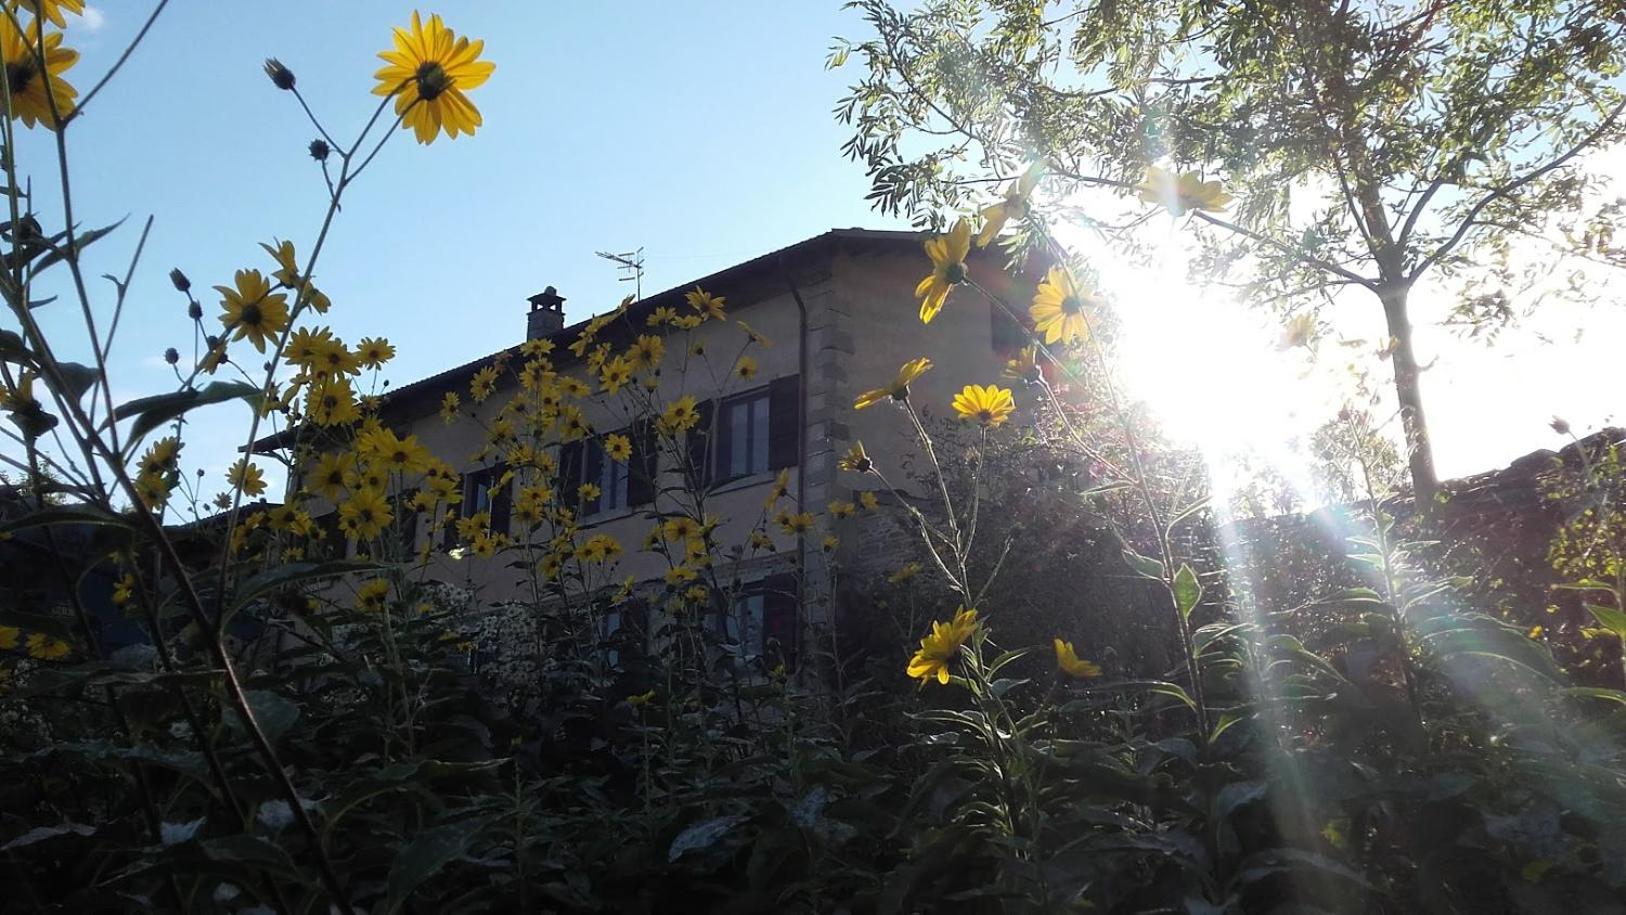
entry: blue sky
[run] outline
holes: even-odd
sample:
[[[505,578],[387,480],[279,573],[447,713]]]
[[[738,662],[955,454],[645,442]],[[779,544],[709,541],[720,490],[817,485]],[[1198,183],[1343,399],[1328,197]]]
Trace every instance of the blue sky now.
[[[551,284],[567,297],[570,320],[612,307],[629,288],[595,251],[646,248],[646,292],[667,288],[836,226],[902,227],[869,210],[864,171],[838,152],[848,133],[829,113],[852,75],[822,69],[831,36],[861,37],[863,23],[833,0],[762,3],[553,3],[483,0],[438,6],[451,28],[484,40],[496,74],[472,95],[486,119],[479,134],[422,147],[400,132],[351,192],[316,273],[335,305],[326,320],[347,340],[383,333],[399,348],[388,374],[398,385],[510,345],[523,335],[525,298]],[[267,267],[257,243],[285,237],[305,252],[318,227],[327,193],[305,147],[315,134],[291,95],[274,90],[260,68],[267,55],[284,60],[332,134],[351,137],[373,110],[376,56],[414,7],[396,2],[252,2],[173,3],[125,68],[70,130],[77,216],[85,227],[131,217],[123,230],[92,249],[87,274],[123,273],[143,218],[157,217],[111,362],[117,400],[167,390],[175,383],[159,357],[166,346],[191,349],[183,302],[165,277],[177,265],[191,277],[213,325],[217,296],[209,289],[243,266]],[[1419,344],[1438,359],[1425,380],[1441,469],[1447,476],[1477,471],[1556,442],[1543,426],[1550,414],[1563,413],[1583,432],[1618,414],[1618,382],[1600,348],[1626,329],[1618,304],[1590,313],[1555,312],[1545,319],[1546,344],[1512,336],[1497,350],[1458,342],[1420,316]],[[1213,334],[1200,320],[1160,316],[1153,354],[1128,367],[1130,382],[1178,425],[1182,404],[1211,413],[1190,391],[1216,389],[1232,373],[1211,361]],[[83,91],[113,62],[152,7],[146,2],[95,5],[70,27],[68,42],[84,54],[69,76]],[[241,433],[212,416],[195,423],[185,462],[217,475],[232,459]],[[1282,380],[1260,385],[1249,416],[1227,416],[1226,428],[1245,439],[1292,430],[1262,420],[1286,410],[1260,398],[1304,383],[1291,364]],[[55,194],[54,153],[46,135],[26,131],[18,155],[43,201]],[[1274,328],[1264,327],[1236,342],[1255,351],[1242,362],[1273,359]],[[79,333],[76,314],[66,299],[40,313],[61,334]],[[1166,359],[1168,335],[1186,333],[1194,356]],[[1237,318],[1219,323],[1234,330],[1260,318],[1234,302]],[[1373,334],[1367,311],[1352,314],[1351,333]],[[1184,429],[1188,439],[1203,439],[1213,415]],[[1297,418],[1311,428],[1336,407]],[[1626,157],[1616,155],[1610,170],[1626,176]]]
[[[663,289],[835,226],[895,224],[868,210],[864,171],[838,153],[846,134],[828,113],[844,88],[842,74],[822,70],[829,39],[861,25],[835,3],[617,3],[461,2],[437,7],[451,28],[486,41],[485,58],[498,63],[493,79],[473,94],[486,123],[477,135],[420,147],[406,131],[396,137],[351,192],[315,274],[335,304],[327,318],[342,337],[386,334],[399,350],[390,375],[400,384],[511,344],[523,336],[527,297],[551,283],[565,296],[570,320],[612,307],[630,288],[594,251],[646,248],[645,291]],[[227,282],[238,266],[266,267],[256,242],[292,238],[303,254],[318,228],[326,197],[320,173],[304,150],[315,134],[291,95],[274,90],[260,68],[264,57],[277,56],[297,74],[300,87],[336,138],[355,134],[377,102],[369,92],[392,26],[406,23],[413,7],[399,2],[173,3],[124,69],[71,130],[77,215],[89,226],[132,215],[125,229],[97,247],[89,273],[122,272],[143,218],[157,216],[110,367],[120,394],[131,397],[174,386],[158,355],[169,345],[190,348],[184,303],[165,278],[172,265],[187,272],[212,318],[214,284]],[[69,43],[84,53],[71,75],[83,91],[127,43],[151,4],[103,3],[70,29]],[[55,187],[49,145],[31,136],[21,155],[37,181]],[[188,458],[204,457],[194,441]]]

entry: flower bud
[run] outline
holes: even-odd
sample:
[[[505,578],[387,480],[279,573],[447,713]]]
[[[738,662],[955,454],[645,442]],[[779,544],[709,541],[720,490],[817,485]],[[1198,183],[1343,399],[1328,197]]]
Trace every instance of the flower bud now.
[[[175,347],[169,347],[164,352],[164,359],[166,363],[172,366],[176,365],[179,361],[179,352]]]
[[[314,140],[309,144],[308,151],[310,156],[315,160],[319,162],[325,161],[331,151],[328,143],[324,140],[319,138]]]
[[[1548,425],[1559,435],[1570,435],[1572,430],[1570,425],[1563,417],[1554,416]]]
[[[187,293],[190,289],[190,281],[186,276],[179,268],[171,269],[169,276],[172,283],[178,292]]]
[[[189,318],[195,321],[201,319],[202,315],[202,307],[198,302],[194,301],[188,305],[188,314]]]
[[[275,58],[267,58],[264,64],[264,69],[267,75],[277,88],[283,90],[291,90],[295,88],[296,78],[292,71]]]

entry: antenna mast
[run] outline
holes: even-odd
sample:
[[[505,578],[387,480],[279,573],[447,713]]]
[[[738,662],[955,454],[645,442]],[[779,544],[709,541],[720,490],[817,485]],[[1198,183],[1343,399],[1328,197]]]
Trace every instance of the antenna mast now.
[[[644,264],[644,248],[641,246],[634,251],[626,252],[618,254],[602,251],[595,252],[597,256],[613,262],[618,265],[617,269],[627,275],[620,276],[618,281],[625,282],[631,281],[635,283],[635,301],[641,300],[641,286]]]

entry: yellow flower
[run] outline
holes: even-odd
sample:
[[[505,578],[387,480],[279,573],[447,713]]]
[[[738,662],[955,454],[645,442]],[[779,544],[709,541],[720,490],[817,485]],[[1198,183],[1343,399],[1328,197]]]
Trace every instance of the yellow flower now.
[[[380,578],[368,581],[358,588],[356,592],[356,607],[360,610],[370,612],[378,612],[383,610],[387,604],[390,587],[389,580]]]
[[[460,405],[460,397],[456,392],[448,391],[443,396],[440,412],[440,416],[444,423],[449,425],[456,421],[458,409]]]
[[[642,694],[630,695],[626,698],[629,705],[636,708],[644,706],[653,701],[656,696],[656,691],[652,689]]]
[[[372,488],[362,488],[352,494],[339,508],[340,527],[354,540],[369,540],[378,536],[393,517],[390,507],[380,491]]]
[[[686,565],[677,565],[669,568],[663,575],[668,584],[675,587],[679,585],[696,579],[698,572]]]
[[[1065,675],[1074,679],[1086,679],[1101,676],[1102,670],[1099,665],[1087,660],[1083,660],[1078,657],[1071,642],[1055,637],[1054,646],[1058,668]]]
[[[1177,176],[1153,165],[1146,169],[1145,179],[1136,187],[1140,201],[1164,206],[1173,216],[1179,217],[1192,210],[1219,212],[1234,198],[1223,191],[1219,180],[1203,181],[1197,172],[1186,172]]]
[[[865,473],[872,471],[874,467],[873,461],[867,454],[861,441],[856,441],[838,461],[838,466],[841,470],[850,472]]]
[[[1303,312],[1290,318],[1284,327],[1277,345],[1278,351],[1284,351],[1297,347],[1307,347],[1314,335],[1316,328],[1316,322],[1313,314],[1309,312]]]
[[[632,446],[629,437],[618,434],[610,434],[605,437],[603,448],[605,453],[610,459],[619,463],[625,463],[630,459],[632,452]]]
[[[1091,292],[1082,292],[1076,287],[1068,270],[1059,266],[1050,268],[1045,280],[1040,283],[1030,309],[1030,314],[1035,323],[1035,330],[1043,335],[1045,344],[1050,345],[1064,341],[1068,343],[1084,338],[1089,333],[1085,308],[1099,306],[1099,299]]]
[[[827,509],[829,514],[836,519],[844,519],[852,517],[856,511],[856,505],[849,501],[836,500],[828,503]]]
[[[27,652],[30,657],[40,660],[57,660],[69,654],[71,650],[70,644],[60,639],[36,632],[29,635],[26,641]]]
[[[470,388],[471,396],[476,403],[481,403],[494,392],[498,378],[498,369],[494,366],[489,365],[482,368],[471,377]]]
[[[632,380],[633,371],[631,366],[622,356],[618,356],[603,365],[600,371],[600,382],[604,392],[613,395],[619,392],[621,388]]]
[[[871,490],[865,490],[859,493],[858,500],[861,507],[866,510],[873,511],[878,509],[879,503],[878,498],[875,492]]]
[[[970,246],[970,224],[962,217],[947,236],[938,236],[925,241],[925,250],[933,265],[933,271],[917,285],[915,295],[921,298],[920,318],[923,323],[929,323],[941,309],[952,287],[966,280],[967,272],[965,262]]]
[[[686,395],[668,405],[663,414],[660,421],[663,427],[671,433],[683,432],[695,426],[699,420],[699,415],[694,396]]]
[[[20,628],[10,626],[0,625],[0,650],[11,650],[16,648],[22,635]]]
[[[229,470],[227,474],[227,481],[236,488],[251,496],[258,496],[266,491],[267,486],[263,478],[263,472],[256,466],[244,458],[235,463]]]
[[[757,331],[744,321],[736,319],[736,323],[744,332],[751,341],[762,348],[770,348],[774,345],[772,340]]]
[[[367,368],[379,368],[395,356],[395,348],[384,338],[362,338],[357,347],[357,356],[363,366]]]
[[[977,628],[977,610],[960,608],[951,622],[934,621],[931,633],[921,640],[921,646],[909,663],[907,669],[908,676],[926,681],[935,678],[941,684],[947,684],[950,678],[949,666],[963,644],[973,635]]]
[[[686,315],[676,316],[672,318],[670,323],[675,327],[682,330],[692,330],[698,327],[705,319],[705,315],[695,314],[693,315]]]
[[[326,379],[308,389],[306,404],[306,412],[313,421],[322,426],[334,426],[352,423],[360,418],[352,385],[348,378]]]
[[[36,15],[40,16],[60,28],[66,28],[66,21],[63,14],[64,10],[75,15],[83,15],[84,0],[22,0],[22,5],[32,10]],[[13,59],[8,56],[7,61]]]
[[[78,51],[61,47],[62,32],[47,32],[44,37],[45,78],[40,73],[36,30],[31,27],[24,32],[7,16],[0,16],[0,52],[3,56],[10,94],[12,116],[31,128],[40,123],[51,129],[57,129],[58,120],[53,114],[53,99],[57,115],[64,119],[73,113],[77,90],[60,75],[78,62]]]
[[[1035,384],[1043,379],[1043,373],[1038,363],[1038,354],[1036,346],[1030,345],[1023,347],[1005,363],[1001,373],[1002,377],[1027,384]]]
[[[248,339],[259,352],[264,352],[267,337],[273,337],[285,327],[289,318],[285,294],[271,292],[270,282],[257,270],[237,270],[234,276],[235,288],[218,285],[214,287],[222,296],[221,304],[224,310],[219,319],[228,332],[236,329],[232,339]]]
[[[701,604],[708,600],[710,593],[706,587],[702,585],[693,585],[684,592],[684,596],[692,603]]]
[[[657,327],[671,322],[678,317],[674,309],[666,306],[656,307],[646,319],[646,325],[653,327]]]
[[[135,481],[135,487],[137,496],[145,507],[152,511],[162,507],[167,502],[170,492],[170,488],[164,475],[160,473],[140,473]]]
[[[173,469],[180,449],[180,444],[176,438],[172,436],[159,439],[152,443],[138,461],[138,473],[159,473]]]
[[[724,309],[725,297],[715,296],[697,286],[694,290],[685,294],[686,301],[697,312],[716,320],[724,320],[726,316]]]
[[[751,380],[757,373],[757,363],[751,356],[741,356],[734,367],[733,374],[737,377],[743,380]]]
[[[317,466],[310,479],[310,485],[313,490],[328,500],[335,502],[340,494],[345,488],[348,475],[353,465],[353,460],[350,456],[340,452],[329,452],[321,456]]]
[[[126,574],[116,582],[112,596],[113,603],[120,606],[127,604],[134,594],[135,582],[133,575]]]
[[[660,527],[666,539],[675,543],[697,537],[701,531],[698,522],[687,516],[679,515],[666,519]]]
[[[1009,219],[1024,219],[1030,210],[1031,195],[1043,172],[1043,163],[1036,162],[1031,164],[1020,178],[1010,184],[1002,201],[981,210],[984,225],[976,240],[977,247],[984,247],[998,236]]]
[[[550,340],[543,338],[531,338],[521,345],[520,351],[522,355],[528,358],[534,358],[546,356],[555,348],[555,344]]]
[[[461,133],[472,135],[483,122],[480,113],[464,94],[484,83],[495,69],[495,63],[477,60],[483,49],[483,41],[470,41],[445,27],[439,15],[432,15],[425,26],[416,10],[409,29],[394,29],[394,48],[377,54],[387,65],[374,73],[378,83],[373,90],[374,95],[395,97],[395,112],[402,117],[403,126],[412,128],[419,143],[431,143],[442,130],[453,140]]]
[[[929,358],[921,357],[905,363],[900,369],[895,379],[889,386],[868,391],[855,398],[854,409],[864,409],[889,397],[898,401],[908,400],[910,385],[933,366]]]
[[[839,546],[839,538],[833,535],[827,535],[823,540],[821,545],[823,552],[829,553],[835,551]]]
[[[644,371],[652,370],[658,366],[664,355],[664,341],[661,337],[640,334],[626,353],[626,360],[635,370]]]
[[[584,483],[579,486],[578,491],[580,498],[583,502],[590,502],[599,498],[602,495],[600,487],[592,483]]]
[[[1006,421],[1015,408],[1011,390],[994,386],[967,385],[952,401],[952,408],[964,419],[975,419],[985,427],[998,426]]]
[[[804,534],[813,527],[814,517],[808,512],[796,513],[789,513],[781,512],[775,520],[786,534],[798,535]]]
[[[923,569],[920,563],[911,561],[907,563],[888,575],[887,579],[890,583],[897,584],[911,579],[918,575]]]
[[[376,461],[388,470],[409,474],[422,473],[429,468],[432,456],[418,441],[415,435],[408,434],[404,440],[388,428],[380,428],[360,436],[356,443],[358,452],[371,461]]]

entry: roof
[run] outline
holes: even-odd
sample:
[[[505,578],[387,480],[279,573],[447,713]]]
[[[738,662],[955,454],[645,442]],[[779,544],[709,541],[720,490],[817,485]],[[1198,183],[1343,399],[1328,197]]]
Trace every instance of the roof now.
[[[631,306],[628,314],[637,318],[659,307],[679,304],[686,292],[697,286],[716,288],[751,275],[778,269],[782,262],[792,258],[805,259],[842,245],[889,249],[901,249],[918,245],[923,234],[913,231],[836,228],[643,298]],[[500,356],[516,357],[522,345],[522,341],[502,350],[474,359],[393,389],[384,399],[384,410],[397,409],[461,386],[472,372]],[[294,431],[290,429],[257,440],[252,446],[254,452],[261,453],[287,447]],[[547,337],[561,347],[575,339],[590,321],[590,317],[560,329]]]

